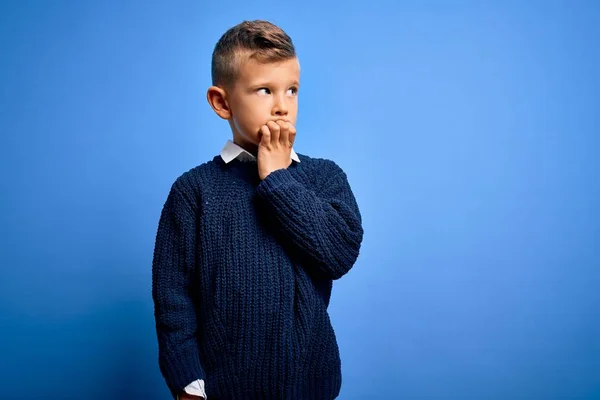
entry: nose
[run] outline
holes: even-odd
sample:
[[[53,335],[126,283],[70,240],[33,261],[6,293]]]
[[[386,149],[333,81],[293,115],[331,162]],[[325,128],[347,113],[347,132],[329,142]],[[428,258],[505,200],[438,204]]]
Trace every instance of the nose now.
[[[281,96],[274,96],[275,98],[272,111],[273,115],[278,116],[287,116],[288,112],[288,107],[286,103],[285,96],[279,95]]]

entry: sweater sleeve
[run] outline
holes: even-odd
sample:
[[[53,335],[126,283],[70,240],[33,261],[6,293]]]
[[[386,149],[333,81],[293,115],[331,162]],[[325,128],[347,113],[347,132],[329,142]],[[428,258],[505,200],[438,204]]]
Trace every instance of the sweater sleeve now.
[[[197,379],[206,379],[200,362],[197,338],[197,317],[190,290],[195,270],[196,216],[194,201],[178,188],[178,182],[174,182],[161,213],[154,250],[152,269],[152,289],[159,355],[159,366],[169,388],[174,397],[191,382]]]
[[[321,190],[316,192],[300,183],[287,168],[272,171],[257,187],[258,196],[266,202],[271,213],[277,222],[276,226],[284,237],[302,257],[307,260],[307,268],[314,268],[313,272],[331,279],[339,279],[349,271],[358,257],[363,236],[362,219],[355,198],[350,188],[345,172],[330,160],[331,166],[326,179],[320,184]]]

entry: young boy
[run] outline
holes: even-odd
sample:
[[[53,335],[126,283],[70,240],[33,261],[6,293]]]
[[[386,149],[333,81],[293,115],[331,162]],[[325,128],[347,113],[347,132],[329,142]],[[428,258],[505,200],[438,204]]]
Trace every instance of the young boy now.
[[[341,387],[341,364],[336,337],[327,312],[333,282],[348,272],[358,257],[363,235],[361,215],[345,174],[333,161],[296,154],[292,148],[295,138],[300,68],[291,39],[279,28],[265,20],[240,23],[226,32],[215,46],[212,61],[212,85],[207,92],[208,102],[218,116],[228,121],[233,134],[219,156],[182,174],[173,184],[161,213],[155,245],[152,274],[160,369],[173,396],[182,399],[256,399],[325,400],[337,398]]]

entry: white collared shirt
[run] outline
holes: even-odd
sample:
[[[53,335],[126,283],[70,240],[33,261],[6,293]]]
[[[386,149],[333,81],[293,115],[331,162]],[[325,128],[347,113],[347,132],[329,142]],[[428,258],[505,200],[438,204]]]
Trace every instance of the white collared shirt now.
[[[224,162],[228,163],[237,158],[241,161],[256,161],[256,157],[240,146],[229,139],[226,143],[221,152],[220,155]],[[207,399],[204,380],[199,379],[194,381],[184,388],[185,392],[191,395],[200,396]],[[291,159],[297,162],[301,161],[293,149],[291,151]]]
[[[240,146],[229,139],[226,143],[222,150],[220,155],[224,162],[228,163],[234,159],[238,159],[241,161],[256,161],[256,157],[252,154]],[[291,159],[297,162],[301,162],[299,158],[293,149],[291,151]]]

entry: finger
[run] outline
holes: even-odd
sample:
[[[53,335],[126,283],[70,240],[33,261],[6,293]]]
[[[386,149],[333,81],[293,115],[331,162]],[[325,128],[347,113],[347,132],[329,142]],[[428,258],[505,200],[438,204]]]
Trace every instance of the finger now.
[[[289,123],[289,132],[288,136],[289,144],[290,147],[293,147],[296,137],[296,129],[293,124]]]
[[[260,133],[262,134],[261,140],[259,144],[263,146],[269,147],[271,142],[271,132],[267,125],[263,125],[260,129]]]
[[[289,125],[291,125],[287,122],[282,120],[278,120],[277,123],[280,127],[280,132],[279,143],[285,148],[289,148]]]
[[[285,128],[287,135],[287,139],[281,138],[280,137],[280,142],[285,146],[290,148],[293,147],[296,135],[296,130],[294,126],[291,122],[286,121],[282,121],[283,125]]]
[[[277,123],[273,121],[270,121],[266,123],[269,128],[271,133],[270,142],[271,144],[276,145],[279,140],[280,132],[280,127]]]

